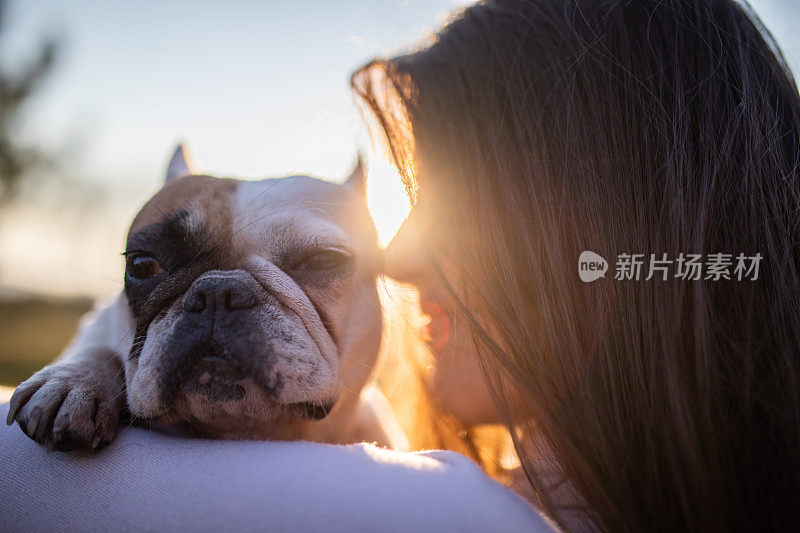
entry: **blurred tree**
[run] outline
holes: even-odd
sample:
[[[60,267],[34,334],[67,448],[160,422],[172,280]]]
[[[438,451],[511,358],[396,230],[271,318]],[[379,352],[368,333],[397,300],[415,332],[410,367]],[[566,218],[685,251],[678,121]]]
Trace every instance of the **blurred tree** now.
[[[0,204],[10,200],[17,191],[22,180],[36,164],[44,160],[44,155],[37,147],[19,145],[14,139],[14,133],[20,109],[46,78],[54,63],[56,55],[56,42],[48,39],[41,44],[34,58],[26,65],[14,71],[9,70],[8,65],[0,65]],[[5,29],[6,17],[6,0],[0,0],[0,36]]]

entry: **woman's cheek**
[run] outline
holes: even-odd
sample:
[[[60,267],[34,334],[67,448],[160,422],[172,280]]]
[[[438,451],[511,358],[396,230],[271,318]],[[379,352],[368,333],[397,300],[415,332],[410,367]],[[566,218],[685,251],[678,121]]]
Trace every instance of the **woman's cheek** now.
[[[428,378],[431,395],[441,410],[453,416],[465,425],[489,424],[502,422],[500,416],[477,361],[472,344],[472,340],[466,331],[456,323],[452,327],[448,338],[440,347],[432,346],[434,365]]]

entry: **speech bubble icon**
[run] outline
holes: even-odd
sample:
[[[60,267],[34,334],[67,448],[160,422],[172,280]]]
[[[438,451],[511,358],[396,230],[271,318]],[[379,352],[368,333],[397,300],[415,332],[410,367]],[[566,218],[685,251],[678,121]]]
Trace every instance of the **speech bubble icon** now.
[[[583,251],[580,255],[578,261],[578,270],[580,279],[584,282],[592,282],[604,276],[608,269],[608,263],[603,257],[591,251]]]

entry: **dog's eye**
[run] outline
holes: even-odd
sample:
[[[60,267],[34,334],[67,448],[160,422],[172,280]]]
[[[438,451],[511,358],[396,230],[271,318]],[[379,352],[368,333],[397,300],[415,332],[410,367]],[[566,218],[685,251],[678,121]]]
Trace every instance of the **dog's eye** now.
[[[329,249],[319,251],[308,257],[301,264],[297,266],[297,270],[313,270],[318,271],[335,269],[345,264],[350,259],[350,255],[344,252],[337,250]]]
[[[135,253],[126,256],[127,270],[129,276],[135,279],[148,279],[167,273],[161,264],[154,258],[145,254]]]

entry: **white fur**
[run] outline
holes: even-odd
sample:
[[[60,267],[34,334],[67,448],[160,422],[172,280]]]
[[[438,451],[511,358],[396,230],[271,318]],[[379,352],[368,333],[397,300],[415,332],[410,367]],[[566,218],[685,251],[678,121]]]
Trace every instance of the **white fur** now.
[[[109,302],[97,308],[83,317],[79,326],[79,331],[57,359],[55,363],[73,360],[95,348],[108,349],[117,354],[123,362],[127,357],[132,345],[135,326],[124,291]]]

